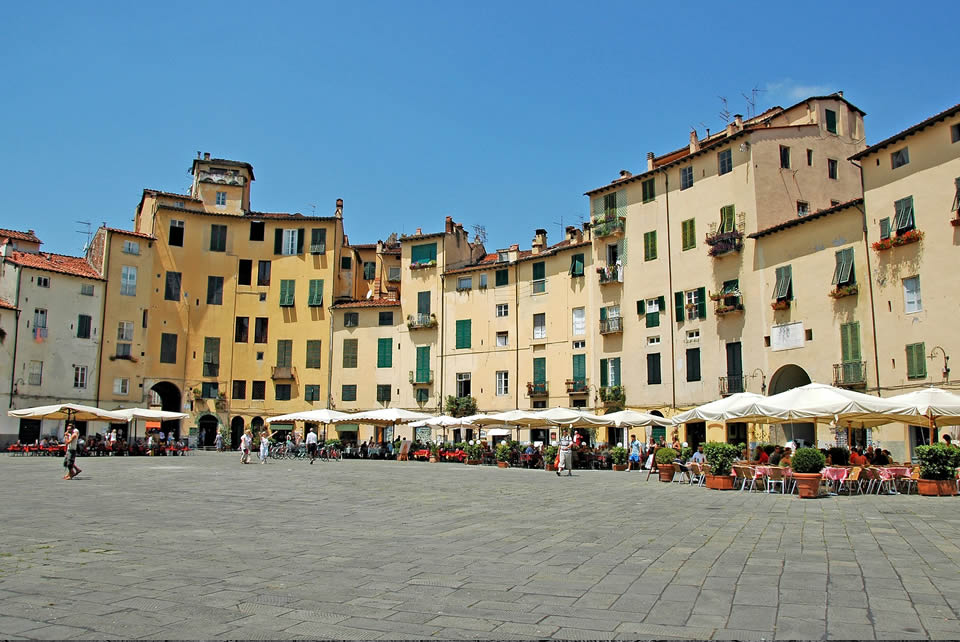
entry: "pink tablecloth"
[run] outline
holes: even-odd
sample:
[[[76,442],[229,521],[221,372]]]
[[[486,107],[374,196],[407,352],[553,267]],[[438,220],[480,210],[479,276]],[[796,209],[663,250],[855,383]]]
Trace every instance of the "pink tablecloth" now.
[[[909,477],[911,474],[911,469],[907,467],[887,467],[878,469],[881,479],[885,481],[902,477]]]
[[[756,466],[755,469],[758,475],[766,476],[770,476],[770,470],[774,466]],[[792,475],[792,469],[789,467],[779,467],[782,472],[783,476],[787,477]]]
[[[841,483],[845,481],[850,472],[851,469],[835,467],[827,467],[822,470],[823,479]]]

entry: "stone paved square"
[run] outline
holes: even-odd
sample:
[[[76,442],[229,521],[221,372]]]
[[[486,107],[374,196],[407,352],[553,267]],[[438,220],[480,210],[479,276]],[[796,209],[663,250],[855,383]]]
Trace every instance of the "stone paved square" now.
[[[960,500],[911,496],[836,497],[806,501],[788,496],[716,491],[646,480],[647,474],[579,471],[570,479],[541,471],[458,465],[362,461],[324,462],[281,461],[241,466],[236,455],[204,453],[179,458],[85,458],[81,478],[64,482],[59,458],[1,458],[0,635],[5,638],[333,638],[346,639],[483,638],[627,639],[664,637],[725,639],[960,638],[960,551],[954,542],[960,523]]]

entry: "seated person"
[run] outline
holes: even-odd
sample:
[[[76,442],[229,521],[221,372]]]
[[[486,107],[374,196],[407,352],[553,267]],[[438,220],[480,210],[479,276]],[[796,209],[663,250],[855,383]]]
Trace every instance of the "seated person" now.
[[[524,449],[524,454],[529,455],[535,454],[535,450],[532,444],[528,444],[525,450]]]
[[[763,448],[758,448],[758,455],[757,460],[761,464],[767,464],[769,460],[769,457],[766,452]]]
[[[792,450],[789,448],[785,448],[778,464],[782,467],[790,467],[791,456]]]
[[[778,465],[782,457],[782,451],[781,446],[777,445],[774,450],[773,454],[769,456],[768,461],[769,465]]]
[[[705,456],[703,450],[703,444],[697,446],[697,451],[691,456],[691,461],[701,464],[705,462]]]

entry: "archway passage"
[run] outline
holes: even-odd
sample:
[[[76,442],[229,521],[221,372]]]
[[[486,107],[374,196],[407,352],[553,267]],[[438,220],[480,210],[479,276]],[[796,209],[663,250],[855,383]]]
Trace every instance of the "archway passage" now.
[[[811,379],[804,369],[794,364],[789,364],[780,368],[773,374],[770,384],[770,394],[773,395],[811,383]],[[816,446],[816,426],[812,423],[789,423],[781,425],[783,432],[783,440],[790,440],[795,441],[797,445]]]
[[[214,446],[216,434],[219,428],[219,421],[216,416],[209,414],[205,414],[199,418],[197,422],[199,434],[199,447],[210,447]]]
[[[182,396],[180,390],[175,384],[165,381],[154,384],[151,388],[151,392],[155,394],[160,400],[161,409],[165,411],[178,412],[182,412]],[[172,433],[175,439],[180,439],[180,420],[168,420],[162,422],[161,427],[164,433],[168,435]]]
[[[245,425],[243,417],[239,416],[235,416],[231,421],[230,428],[230,448],[238,447],[241,435],[243,434]]]

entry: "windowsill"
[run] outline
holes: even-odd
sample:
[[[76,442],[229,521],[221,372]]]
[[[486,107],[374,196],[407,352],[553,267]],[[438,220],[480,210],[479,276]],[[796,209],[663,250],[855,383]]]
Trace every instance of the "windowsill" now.
[[[905,314],[908,315],[918,314],[924,311],[921,308],[920,310],[910,311],[905,311]]]

